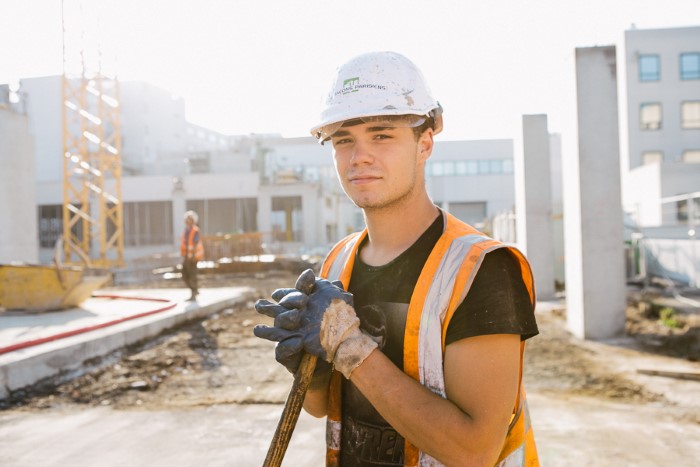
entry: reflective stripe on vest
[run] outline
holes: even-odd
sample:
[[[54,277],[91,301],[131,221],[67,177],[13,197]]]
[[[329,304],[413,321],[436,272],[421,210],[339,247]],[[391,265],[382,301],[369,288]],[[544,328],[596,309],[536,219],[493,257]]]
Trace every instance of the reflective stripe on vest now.
[[[404,338],[404,372],[442,397],[446,398],[443,369],[446,330],[456,309],[466,296],[486,253],[498,248],[508,248],[520,264],[523,278],[534,307],[535,302],[534,285],[531,270],[524,256],[516,249],[503,244],[486,236],[448,213],[443,212],[444,232],[432,250],[417,281],[408,308]],[[521,384],[505,442],[498,460],[498,467],[539,465],[523,386]],[[333,280],[341,280],[347,290],[357,250],[366,234],[366,230],[347,237],[339,242],[328,255],[321,270],[321,276]],[[341,391],[342,376],[334,370],[329,389],[327,432],[327,465],[332,466],[338,465],[341,433]],[[404,462],[405,466],[441,466],[440,462],[418,449],[406,440]],[[520,382],[522,378],[522,363],[524,343],[520,345]]]

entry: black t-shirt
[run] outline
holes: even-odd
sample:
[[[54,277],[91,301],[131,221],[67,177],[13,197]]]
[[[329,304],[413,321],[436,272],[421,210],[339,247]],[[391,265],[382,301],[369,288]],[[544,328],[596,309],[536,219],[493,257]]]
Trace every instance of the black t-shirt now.
[[[398,368],[403,368],[403,342],[408,304],[421,271],[431,251],[442,234],[444,223],[442,213],[412,246],[388,264],[377,267],[366,265],[359,258],[359,248],[348,289],[354,295],[354,307],[361,321],[362,329],[376,337],[381,337],[380,349]],[[490,334],[519,334],[523,340],[536,335],[538,331],[530,298],[522,279],[519,262],[505,249],[498,249],[487,254],[465,299],[456,310],[447,330],[446,345],[464,338]],[[403,466],[404,440],[384,419],[350,381],[344,379],[342,403],[341,466]]]

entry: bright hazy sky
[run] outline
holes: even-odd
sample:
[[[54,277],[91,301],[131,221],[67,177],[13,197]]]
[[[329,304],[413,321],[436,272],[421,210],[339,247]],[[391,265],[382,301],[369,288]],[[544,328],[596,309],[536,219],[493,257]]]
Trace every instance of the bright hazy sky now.
[[[105,32],[103,53],[118,56],[118,79],[147,81],[185,98],[188,121],[228,134],[280,133],[286,136],[304,136],[316,121],[320,102],[336,66],[352,56],[371,50],[393,50],[409,56],[423,71],[435,96],[445,108],[445,130],[440,140],[513,138],[512,124],[523,114],[548,114],[550,131],[566,133],[575,120],[574,48],[623,44],[623,33],[634,23],[638,29],[700,25],[700,0],[493,0],[359,0],[342,2],[329,0],[124,0],[116,1],[90,0],[105,6],[101,21]],[[0,84],[23,78],[62,73],[61,0],[0,0]]]

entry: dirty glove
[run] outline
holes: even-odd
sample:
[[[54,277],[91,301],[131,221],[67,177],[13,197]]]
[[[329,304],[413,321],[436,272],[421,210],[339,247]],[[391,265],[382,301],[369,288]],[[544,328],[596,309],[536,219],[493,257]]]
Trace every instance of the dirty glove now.
[[[315,276],[311,269],[307,269],[301,274],[297,280],[294,288],[284,288],[275,290],[272,294],[272,298],[278,303],[263,299],[257,301],[255,305],[256,310],[260,313],[271,317],[275,319],[274,326],[288,330],[298,329],[300,322],[300,315],[299,310],[305,305],[308,298],[308,294],[314,288]]]
[[[360,322],[352,306],[352,296],[337,285],[324,279],[316,279],[314,287],[305,306],[301,311],[301,320],[299,328],[293,331],[275,327],[258,326],[253,330],[256,336],[280,342],[288,341],[290,345],[298,345],[300,340],[304,350],[320,359],[333,363],[334,367],[348,378],[354,369],[362,363],[377,346],[373,340],[359,329]]]
[[[271,330],[277,329],[291,331],[298,330],[301,324],[301,315],[300,311],[305,305],[308,300],[308,295],[313,289],[315,285],[315,275],[310,269],[303,272],[296,281],[295,288],[284,288],[275,290],[272,294],[272,298],[278,303],[263,299],[256,302],[255,307],[258,312],[267,316],[274,318],[274,324],[272,328],[264,327]],[[296,374],[302,358],[304,349],[301,334],[295,333],[286,338],[279,339],[268,339],[278,341],[275,351],[275,359],[287,368],[292,374]],[[314,371],[314,377],[328,374],[332,368],[329,363],[319,360]],[[255,335],[259,337],[258,331],[254,330]]]
[[[277,298],[278,303],[263,299],[258,300],[255,304],[256,311],[267,316],[274,318],[274,327],[277,327],[288,330],[294,330],[298,328],[300,324],[300,309],[304,307],[308,299],[307,295],[295,289],[278,289],[272,295],[273,299],[280,297],[280,292],[284,294],[281,299]]]

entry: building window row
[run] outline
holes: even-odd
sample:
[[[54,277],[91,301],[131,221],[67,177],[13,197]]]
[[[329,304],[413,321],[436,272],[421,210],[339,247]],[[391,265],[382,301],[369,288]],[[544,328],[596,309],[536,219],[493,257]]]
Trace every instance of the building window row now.
[[[434,161],[429,162],[426,166],[426,175],[435,177],[448,176],[490,175],[510,174],[513,173],[513,161],[510,159],[483,159],[479,160]]]
[[[642,163],[645,165],[664,162],[665,157],[663,151],[657,150],[651,150],[649,151],[644,151],[642,154]],[[690,150],[685,150],[682,154],[681,161],[685,163],[700,163],[700,149],[692,149]]]
[[[661,78],[661,69],[660,56],[657,54],[644,54],[638,56],[638,61],[639,81],[648,82],[659,81]],[[686,52],[679,55],[679,75],[681,80],[693,80],[700,79],[700,52]]]
[[[662,128],[663,118],[662,107],[661,103],[655,102],[650,103],[642,103],[640,106],[640,130],[659,130]],[[700,129],[700,101],[687,101],[681,103],[681,129]]]
[[[145,202],[125,202],[123,205],[123,221],[124,243],[127,246],[141,246],[171,244],[173,243],[173,232],[172,201],[157,201]]]

